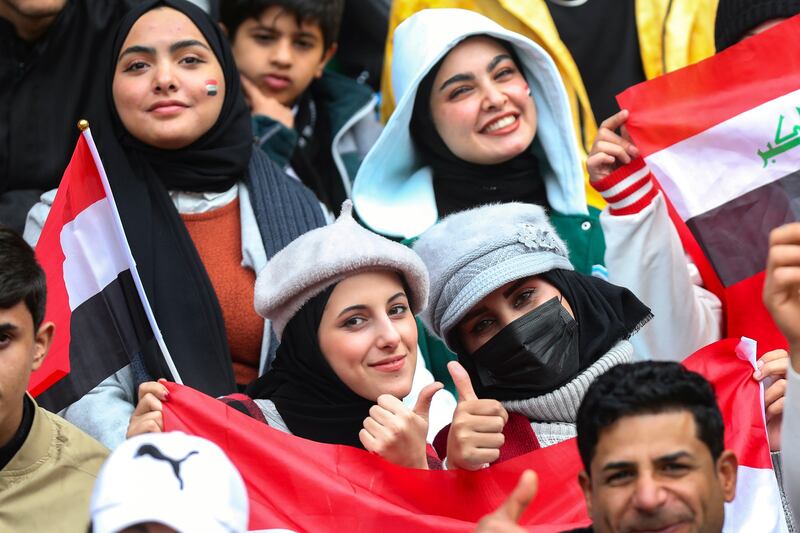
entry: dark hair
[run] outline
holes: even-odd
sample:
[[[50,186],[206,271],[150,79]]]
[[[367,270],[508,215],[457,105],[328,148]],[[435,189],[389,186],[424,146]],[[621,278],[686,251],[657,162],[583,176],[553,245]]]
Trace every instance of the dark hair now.
[[[35,257],[33,249],[25,242],[19,234],[7,227],[0,224],[0,308],[8,309],[24,301],[33,319],[34,331],[38,329],[44,319],[46,298],[46,277]]]
[[[585,470],[588,474],[601,432],[622,417],[680,411],[689,411],[693,416],[698,437],[708,448],[715,462],[724,450],[724,423],[711,384],[702,376],[687,369],[678,363],[648,361],[615,366],[595,380],[589,388],[578,410],[576,423],[578,447]]]
[[[258,19],[263,11],[273,6],[279,6],[294,15],[299,26],[307,22],[319,24],[323,38],[325,51],[332,45],[337,42],[344,6],[344,0],[222,0],[220,8],[220,19],[225,26],[232,42],[240,25],[248,18]]]

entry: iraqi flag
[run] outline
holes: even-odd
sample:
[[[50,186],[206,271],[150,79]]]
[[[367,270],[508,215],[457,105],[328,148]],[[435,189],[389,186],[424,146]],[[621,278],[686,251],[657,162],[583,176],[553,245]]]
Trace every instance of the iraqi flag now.
[[[56,332],[50,351],[43,364],[30,378],[29,390],[41,405],[55,412],[75,402],[105,379],[126,365],[150,343],[157,343],[170,365],[170,359],[143,291],[108,182],[88,127],[82,134],[60,184],[56,196],[36,247],[36,255],[46,274],[48,291],[45,319],[56,323]],[[179,378],[172,365],[173,375]]]
[[[476,472],[415,470],[398,467],[360,449],[314,442],[277,431],[227,405],[190,388],[168,382],[169,398],[164,404],[164,430],[177,430],[207,438],[223,448],[244,477],[250,500],[250,529],[326,532],[351,531],[356,532],[405,533],[409,531],[462,532],[473,531],[477,521],[500,505],[516,484],[520,473],[527,468],[537,471],[540,483],[537,496],[520,519],[529,531],[553,533],[580,527],[589,523],[576,475],[583,469],[574,439],[536,451]],[[737,497],[726,509],[726,532],[786,532],[777,483],[772,468],[763,413],[763,389],[752,377],[754,362],[752,344],[727,339],[703,349],[683,361],[686,366],[707,376],[713,382],[726,425],[726,447],[733,450],[739,458]]]
[[[800,219],[800,55],[800,15],[759,35],[748,39],[702,62],[628,89],[618,96],[620,106],[630,111],[627,127],[653,173],[677,212],[696,238],[724,288],[727,316],[726,336],[737,338],[742,335],[757,339],[761,349],[785,348],[786,342],[760,302],[770,231],[779,225]]]

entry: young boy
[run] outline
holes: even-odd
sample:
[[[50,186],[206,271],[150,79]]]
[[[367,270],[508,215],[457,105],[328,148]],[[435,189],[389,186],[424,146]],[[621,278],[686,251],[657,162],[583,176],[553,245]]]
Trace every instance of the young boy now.
[[[338,34],[344,4],[343,0],[229,0],[221,4],[221,20],[227,30],[238,67],[242,75],[242,85],[253,114],[253,128],[257,143],[275,161],[313,190],[330,211],[337,213],[343,201],[349,196],[351,183],[362,159],[382,130],[375,112],[377,99],[368,86],[324,69],[336,51]]]
[[[37,406],[36,402],[25,392],[31,372],[42,365],[54,333],[54,323],[43,322],[46,294],[45,275],[36,261],[33,251],[20,236],[0,225],[0,511],[0,531],[85,531],[89,521],[88,505],[96,475],[108,452],[103,446],[61,418]]]

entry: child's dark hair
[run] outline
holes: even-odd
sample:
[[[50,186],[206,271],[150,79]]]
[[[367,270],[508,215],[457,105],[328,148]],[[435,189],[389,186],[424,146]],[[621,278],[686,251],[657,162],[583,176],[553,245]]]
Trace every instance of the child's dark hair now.
[[[46,276],[37,261],[33,250],[22,238],[19,234],[7,227],[0,225],[0,308],[9,309],[24,301],[33,319],[34,331],[38,330],[44,319],[46,298]]]
[[[698,439],[707,446],[712,457],[716,462],[724,448],[724,423],[711,385],[704,377],[687,369],[678,363],[647,361],[638,363],[622,364],[614,367],[596,379],[589,388],[579,408],[576,419],[578,448],[586,473],[590,475],[590,465],[602,431],[623,417],[686,411],[693,415]]]
[[[232,41],[240,25],[248,18],[258,19],[264,10],[273,6],[278,6],[295,16],[298,25],[308,22],[319,24],[323,37],[324,49],[328,50],[332,44],[337,43],[344,7],[344,0],[221,0],[220,11],[220,17],[228,32],[229,37]]]

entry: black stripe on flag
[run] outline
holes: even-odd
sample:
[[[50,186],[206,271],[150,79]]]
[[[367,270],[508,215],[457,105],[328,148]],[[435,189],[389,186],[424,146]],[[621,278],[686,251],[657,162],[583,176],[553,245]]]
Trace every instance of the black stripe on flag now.
[[[716,208],[688,220],[687,224],[696,237],[720,278],[723,285],[727,287],[760,273],[766,268],[770,231],[778,226],[800,219],[800,171],[797,171],[736,198]]]
[[[145,349],[157,349],[154,337],[129,270],[125,270],[99,293],[82,303],[72,312],[70,320],[70,373],[37,397],[37,402],[49,410],[57,412],[75,402],[107,378],[128,364]]]

